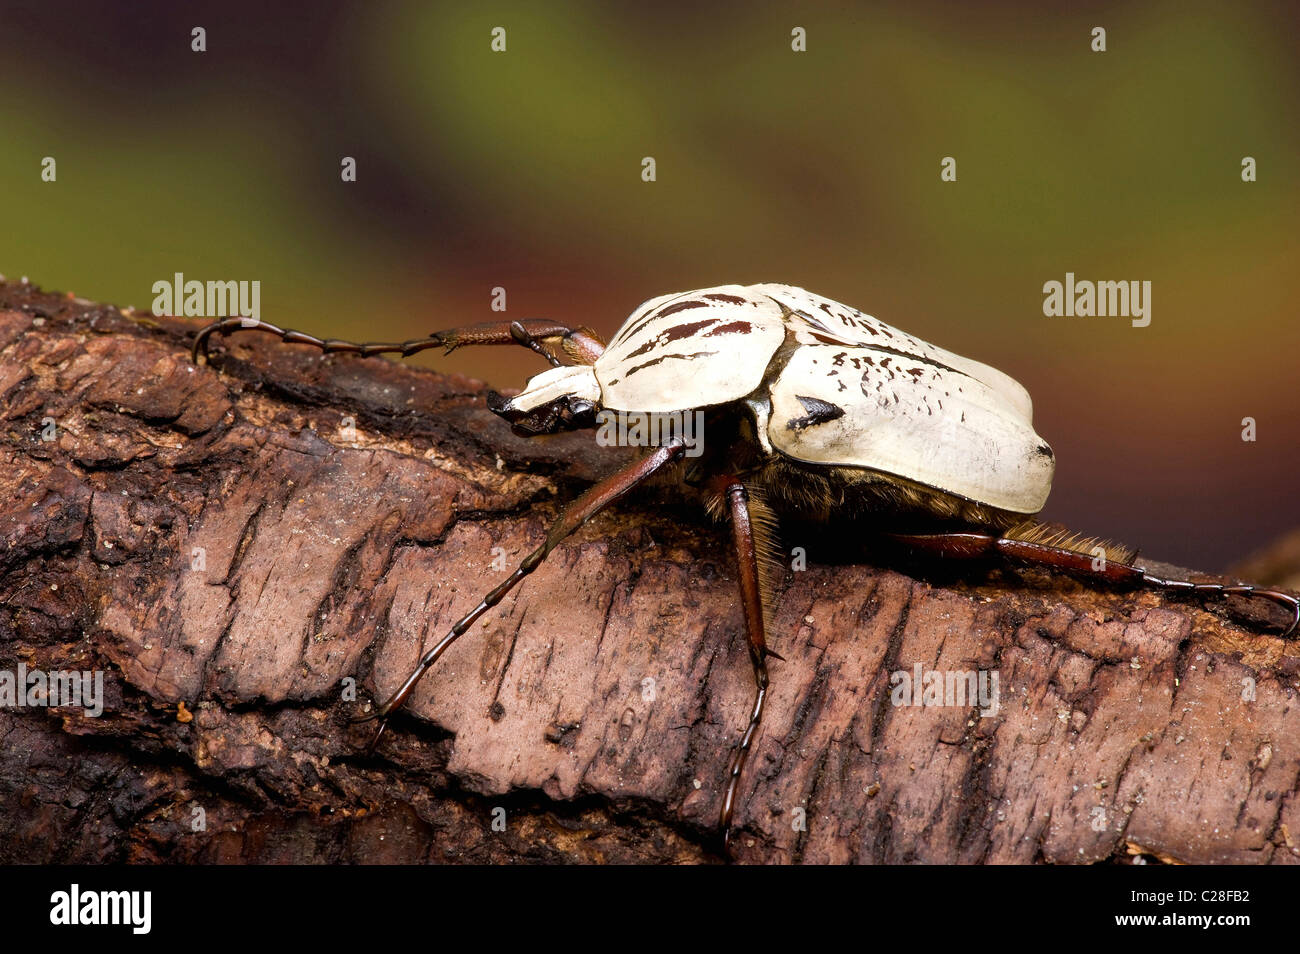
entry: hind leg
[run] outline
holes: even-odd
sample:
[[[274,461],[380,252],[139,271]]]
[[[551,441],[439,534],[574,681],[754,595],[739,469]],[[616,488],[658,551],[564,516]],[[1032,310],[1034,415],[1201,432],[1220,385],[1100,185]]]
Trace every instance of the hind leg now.
[[[1102,559],[1093,554],[1032,541],[998,536],[984,533],[949,533],[913,535],[891,533],[886,536],[909,546],[948,558],[969,559],[991,556],[1001,556],[1019,563],[1064,570],[1082,578],[1104,583],[1144,587],[1160,591],[1197,597],[1204,603],[1211,599],[1232,596],[1267,600],[1286,609],[1293,618],[1281,636],[1289,638],[1300,625],[1300,598],[1273,589],[1242,584],[1196,583],[1184,580],[1167,579],[1147,573],[1145,569],[1126,562]]]

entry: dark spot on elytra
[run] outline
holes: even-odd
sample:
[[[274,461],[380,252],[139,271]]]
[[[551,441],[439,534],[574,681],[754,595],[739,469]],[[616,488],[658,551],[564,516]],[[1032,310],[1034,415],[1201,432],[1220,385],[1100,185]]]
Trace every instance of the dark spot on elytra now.
[[[735,304],[743,304],[748,300],[742,297],[720,293],[712,293],[704,296],[704,297],[713,301],[724,302]]]
[[[1050,447],[1044,444],[1036,447],[1036,453],[1049,459],[1053,459],[1054,455]]]
[[[796,395],[797,400],[801,403],[808,414],[804,417],[791,419],[787,423],[788,429],[797,431],[842,417],[846,413],[842,407],[816,398]]]
[[[825,332],[831,333],[831,329],[813,315],[800,311],[793,312],[812,328]]]

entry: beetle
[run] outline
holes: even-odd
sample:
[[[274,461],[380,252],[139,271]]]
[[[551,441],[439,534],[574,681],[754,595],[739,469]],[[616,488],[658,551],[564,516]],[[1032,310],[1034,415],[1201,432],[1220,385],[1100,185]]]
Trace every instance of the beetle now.
[[[1034,519],[1047,501],[1056,463],[1050,446],[1033,431],[1031,398],[1021,384],[994,368],[936,347],[849,306],[787,284],[722,285],[649,299],[635,310],[606,345],[593,331],[538,319],[490,322],[460,327],[401,343],[360,343],[320,338],[248,318],[223,318],[198,332],[191,356],[199,363],[212,335],[253,329],[332,353],[411,355],[426,349],[515,344],[531,349],[552,364],[512,398],[488,392],[488,407],[524,436],[595,427],[601,415],[705,413],[708,441],[689,464],[687,440],[677,433],[589,489],[563,510],[540,545],[425,653],[403,683],[366,720],[380,722],[371,745],[377,743],[389,718],[448,647],[537,567],[563,538],[649,477],[678,467],[680,480],[703,491],[709,511],[730,522],[746,636],[756,687],[749,721],[731,757],[718,823],[726,847],[742,774],[760,725],[769,684],[767,640],[777,512],[818,521],[864,517],[892,540],[943,557],[967,560],[992,556],[1061,570],[1102,583],[1144,587],[1203,599],[1237,596],[1267,600],[1291,611],[1284,639],[1300,625],[1300,599],[1277,590],[1242,584],[1197,583],[1154,575],[1134,562],[1135,551],[1076,535]]]

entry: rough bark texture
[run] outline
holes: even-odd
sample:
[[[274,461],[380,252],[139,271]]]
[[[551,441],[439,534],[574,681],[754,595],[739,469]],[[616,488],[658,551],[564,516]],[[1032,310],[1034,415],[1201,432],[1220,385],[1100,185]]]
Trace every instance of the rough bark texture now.
[[[0,861],[610,861],[689,862],[716,859],[714,829],[725,768],[750,706],[752,687],[726,534],[668,488],[651,488],[590,523],[455,646],[421,685],[372,758],[364,753],[371,729],[345,721],[394,687],[420,653],[539,541],[558,506],[624,459],[581,434],[522,441],[486,410],[481,383],[373,359],[327,358],[253,334],[217,342],[213,366],[192,366],[186,343],[198,323],[140,316],[11,282],[0,287],[0,670],[103,670],[107,704],[98,719],[73,708],[0,708]],[[980,569],[966,580],[907,565],[903,571],[831,557],[823,535],[806,539],[808,569],[789,573],[771,634],[773,693],[738,807],[737,860],[786,862],[1095,862],[1144,855],[1176,861],[1294,863],[1300,859],[1300,666],[1294,645],[1148,593],[1098,592],[1058,575]],[[972,707],[892,706],[890,672],[997,669],[1002,705],[985,719]],[[345,700],[346,677],[356,677],[358,702]]]

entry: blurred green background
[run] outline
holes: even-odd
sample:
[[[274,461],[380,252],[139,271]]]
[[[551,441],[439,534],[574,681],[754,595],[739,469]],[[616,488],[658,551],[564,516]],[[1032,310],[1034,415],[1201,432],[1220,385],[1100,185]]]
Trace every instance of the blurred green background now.
[[[1140,546],[1149,556],[1213,570],[1224,567],[1293,526],[1300,426],[1295,387],[1300,159],[1300,73],[1294,3],[1104,4],[1052,13],[1036,4],[560,3],[68,4],[0,1],[0,272],[85,296],[148,309],[155,280],[260,279],[263,318],[324,335],[396,340],[490,317],[491,288],[506,287],[510,317],[554,317],[611,334],[642,299],[722,282],[786,281],[841,300],[930,341],[1008,371],[1034,395],[1036,428],[1056,449],[1059,475],[1045,516]],[[1123,318],[1045,318],[1042,285],[1070,271],[1080,279],[1152,281],[1152,325],[1138,329]],[[514,387],[542,367],[522,349],[493,349],[416,360]],[[340,181],[341,157],[356,157],[358,182]],[[1258,182],[1241,182],[1242,156],[1258,160]],[[940,181],[942,157],[956,157],[958,181]],[[41,182],[42,157],[57,159],[57,182]],[[1090,50],[1092,27],[1107,29],[1107,52]],[[1240,440],[1245,416],[1258,420],[1258,442]],[[192,27],[205,27],[207,52],[191,52]],[[807,30],[807,53],[791,51],[792,28]],[[657,182],[641,181],[644,156],[656,158]],[[489,49],[496,26],[506,28],[506,53]]]

